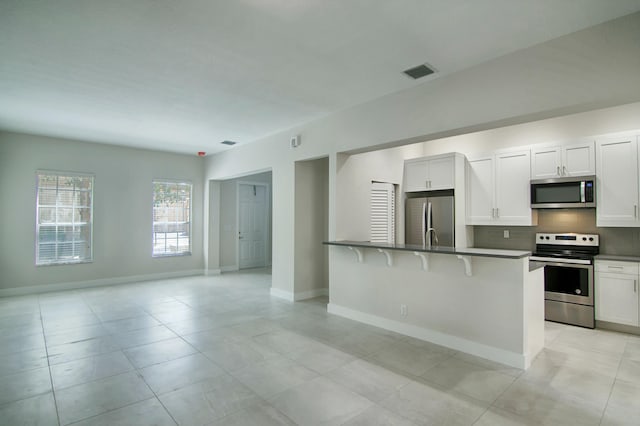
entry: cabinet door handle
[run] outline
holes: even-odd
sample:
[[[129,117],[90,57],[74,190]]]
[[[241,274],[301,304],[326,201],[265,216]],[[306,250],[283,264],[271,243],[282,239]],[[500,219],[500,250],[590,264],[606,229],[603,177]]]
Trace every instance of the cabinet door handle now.
[[[500,217],[499,212],[499,208],[496,208],[496,217],[498,218]]]
[[[634,218],[637,218],[637,207],[639,206],[635,205],[634,206]]]
[[[563,175],[566,176],[567,174],[566,166],[563,166]]]
[[[634,293],[638,292],[637,291],[637,281],[638,280],[634,279]]]
[[[557,175],[560,176],[561,174],[560,170],[560,166],[558,164],[557,169]]]
[[[621,266],[614,266],[608,265],[607,268],[610,269],[617,269],[621,270],[624,268]]]

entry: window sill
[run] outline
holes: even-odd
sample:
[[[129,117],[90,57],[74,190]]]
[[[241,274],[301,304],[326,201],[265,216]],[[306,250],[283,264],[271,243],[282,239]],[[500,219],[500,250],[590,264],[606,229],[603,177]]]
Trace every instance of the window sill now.
[[[45,263],[36,263],[35,265],[36,267],[57,266],[69,265],[80,264],[86,264],[93,263],[93,259],[87,259],[89,260],[69,261],[64,261]]]
[[[193,254],[190,252],[184,252],[182,253],[177,253],[157,254],[152,254],[152,258],[160,258],[175,257],[179,257],[190,256]]]

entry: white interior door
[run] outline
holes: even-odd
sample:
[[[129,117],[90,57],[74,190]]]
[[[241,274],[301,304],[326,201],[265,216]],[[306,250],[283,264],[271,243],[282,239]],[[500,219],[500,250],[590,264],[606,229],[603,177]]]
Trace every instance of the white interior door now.
[[[268,209],[267,186],[263,184],[250,184],[240,183],[238,187],[238,263],[240,269],[266,266],[267,257]]]

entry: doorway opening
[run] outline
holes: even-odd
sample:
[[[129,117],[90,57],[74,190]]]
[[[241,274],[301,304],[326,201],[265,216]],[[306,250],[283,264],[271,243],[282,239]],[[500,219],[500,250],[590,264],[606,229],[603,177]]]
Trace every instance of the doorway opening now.
[[[237,271],[241,269],[258,268],[270,268],[272,261],[272,171],[221,181],[219,192],[219,263],[221,272]]]
[[[294,300],[300,300],[314,298],[320,296],[329,296],[329,281],[328,248],[322,242],[328,240],[329,218],[329,160],[326,156],[318,159],[299,161],[295,163],[295,232],[294,242],[295,246],[294,255]]]
[[[255,268],[267,266],[267,252],[269,220],[268,201],[269,188],[267,184],[258,182],[246,182],[240,181],[237,185],[237,226],[238,234],[237,257],[239,269]]]

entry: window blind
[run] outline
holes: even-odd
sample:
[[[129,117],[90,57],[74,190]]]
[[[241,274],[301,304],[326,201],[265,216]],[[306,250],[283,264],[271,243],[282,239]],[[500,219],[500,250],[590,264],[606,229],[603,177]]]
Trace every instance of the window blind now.
[[[37,171],[37,196],[36,255],[36,265],[46,265],[87,262],[92,261],[93,189],[93,183],[94,179],[92,175],[64,172]]]
[[[372,182],[371,189],[370,218],[370,241],[382,243],[395,243],[395,185],[391,183]]]

